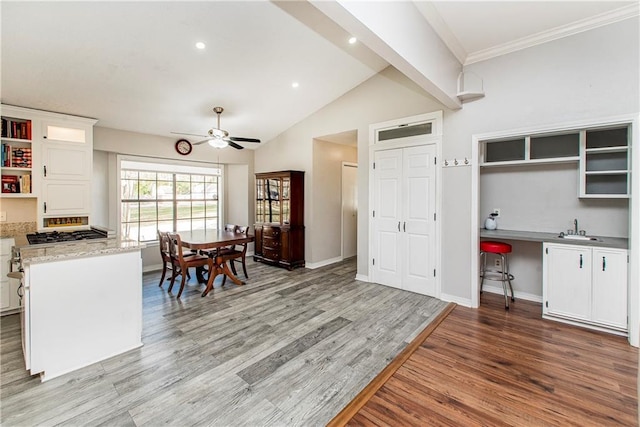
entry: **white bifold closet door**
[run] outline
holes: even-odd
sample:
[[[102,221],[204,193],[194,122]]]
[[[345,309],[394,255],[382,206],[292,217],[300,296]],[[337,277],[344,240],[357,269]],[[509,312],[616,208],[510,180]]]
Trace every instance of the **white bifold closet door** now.
[[[375,151],[374,188],[373,247],[373,281],[382,284],[435,297],[435,210],[436,204],[435,187],[435,145],[424,145],[399,149]]]

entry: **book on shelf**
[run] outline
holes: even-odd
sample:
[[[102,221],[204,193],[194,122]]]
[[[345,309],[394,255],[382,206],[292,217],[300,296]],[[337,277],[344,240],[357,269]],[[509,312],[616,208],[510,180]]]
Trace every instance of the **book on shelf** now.
[[[31,175],[25,174],[26,175],[21,175],[19,179],[19,188],[21,193],[31,193]]]
[[[32,168],[32,153],[31,148],[14,148],[11,150],[10,163],[11,167],[24,168]]]
[[[20,178],[16,175],[2,175],[1,179],[2,189],[2,193],[20,193]]]
[[[28,168],[32,168],[32,149],[27,147],[13,147],[7,144],[2,144],[1,166],[5,167]]]
[[[1,134],[2,138],[12,138],[17,139],[32,140],[32,124],[31,120],[14,119],[2,117],[2,129]]]

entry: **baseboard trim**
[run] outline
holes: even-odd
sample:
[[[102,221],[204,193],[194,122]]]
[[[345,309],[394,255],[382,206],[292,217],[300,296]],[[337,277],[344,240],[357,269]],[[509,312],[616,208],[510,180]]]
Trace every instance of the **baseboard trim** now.
[[[322,267],[342,261],[342,257],[335,257],[337,258],[333,258],[314,263],[307,263],[306,262],[305,267],[309,269],[316,269]]]
[[[542,296],[523,292],[518,291],[514,289],[514,295],[517,301],[519,299],[538,303],[542,303]],[[503,291],[502,287],[493,286],[489,286],[485,285],[483,288],[483,292],[487,292],[495,294],[504,295],[504,291]]]
[[[388,365],[344,408],[327,424],[327,427],[336,427],[346,425],[356,414],[375,394],[389,379],[410,357],[424,342],[451,312],[457,305],[453,303],[449,303],[423,331],[403,349],[401,353]]]
[[[359,281],[368,282],[370,282],[369,277],[366,275],[360,274],[356,274],[356,275],[355,279]]]
[[[470,299],[463,298],[456,296],[444,293],[440,293],[440,299],[444,301],[451,302],[452,302],[459,305],[472,308],[473,307]]]
[[[155,265],[151,265],[143,267],[142,272],[145,273],[162,270],[163,267],[162,264],[153,264]]]

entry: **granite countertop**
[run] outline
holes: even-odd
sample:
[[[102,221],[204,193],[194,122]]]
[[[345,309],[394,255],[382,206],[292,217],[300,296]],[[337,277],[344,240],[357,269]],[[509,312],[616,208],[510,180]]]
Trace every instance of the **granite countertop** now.
[[[118,238],[114,238],[94,240],[88,240],[31,246],[19,244],[16,237],[16,245],[20,250],[23,265],[75,258],[95,256],[139,250],[147,246],[143,243],[132,240],[122,240]]]
[[[493,239],[540,242],[556,243],[596,247],[605,247],[621,249],[628,249],[628,238],[621,238],[602,236],[592,236],[598,240],[577,240],[560,238],[559,233],[541,232],[518,230],[492,230],[480,229],[480,237]]]

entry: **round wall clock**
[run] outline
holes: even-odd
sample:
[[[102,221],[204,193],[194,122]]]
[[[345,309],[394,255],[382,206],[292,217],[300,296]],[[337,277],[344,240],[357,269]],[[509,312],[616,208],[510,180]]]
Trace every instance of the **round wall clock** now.
[[[178,153],[182,155],[187,155],[191,153],[192,149],[192,145],[188,140],[184,139],[179,139],[175,144],[175,148]]]

